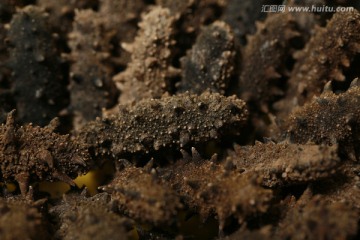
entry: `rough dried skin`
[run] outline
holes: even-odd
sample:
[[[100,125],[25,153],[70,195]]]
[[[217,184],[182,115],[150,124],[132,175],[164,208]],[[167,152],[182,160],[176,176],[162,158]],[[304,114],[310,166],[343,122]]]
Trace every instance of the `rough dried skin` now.
[[[242,174],[229,168],[225,165],[216,164],[212,161],[205,160],[200,157],[198,152],[193,148],[191,158],[187,153],[183,151],[184,159],[164,168],[159,169],[159,176],[177,192],[187,206],[192,210],[199,212],[202,217],[206,218],[214,214],[218,216],[219,222],[219,229],[223,230],[225,224],[225,220],[232,216],[236,217],[241,223],[247,217],[265,212],[269,206],[273,191],[260,187],[261,179],[255,174]]]
[[[335,203],[329,203],[323,200],[318,196],[316,196],[307,203],[297,203],[287,214],[285,218],[279,225],[277,232],[278,239],[292,239],[297,240],[310,239],[308,240],[317,239],[351,239],[356,236],[358,229],[357,223],[360,216],[353,209],[353,208],[341,202]]]
[[[188,91],[199,95],[207,90],[224,94],[228,87],[230,79],[234,72],[235,64],[236,48],[235,50],[234,36],[229,26],[223,22],[218,21],[203,29],[192,48],[182,60],[182,79],[178,85],[178,91],[183,92]]]
[[[360,81],[356,78],[352,83],[349,89],[345,92],[337,95],[331,91],[329,82],[320,97],[314,97],[312,101],[300,108],[294,111],[287,120],[284,125],[284,129],[287,133],[288,137],[294,142],[299,143],[313,142],[319,144],[334,144],[339,143],[340,151],[352,159],[360,158],[359,146],[360,136],[360,130],[359,126],[360,122],[360,110],[359,106],[360,102]]]
[[[64,196],[64,200],[50,209],[50,215],[58,219],[59,222],[57,223],[59,228],[55,234],[55,239],[72,240],[78,239],[83,240],[93,239],[96,240],[105,240],[103,239],[117,240],[130,239],[128,232],[130,230],[132,222],[127,219],[118,215],[111,211],[111,207],[110,196],[106,193],[102,193],[88,198],[77,194]]]
[[[342,172],[336,176],[326,180],[313,185],[311,189],[315,194],[321,194],[322,198],[330,202],[344,202],[354,207],[360,216],[360,168],[359,164],[355,164],[348,162],[344,164]]]
[[[21,10],[13,16],[8,34],[9,40],[13,47],[10,52],[10,62],[9,64],[12,69],[12,76],[14,96],[16,101],[18,118],[23,123],[27,123],[31,122],[38,125],[44,126],[53,118],[57,116],[59,111],[66,105],[67,97],[66,84],[63,80],[60,66],[61,62],[49,27],[47,24],[47,17],[43,10],[33,6],[28,6]]]
[[[292,144],[284,142],[276,144],[272,143],[264,144],[257,141],[254,146],[235,146],[235,151],[231,152],[227,158],[228,164],[232,163],[242,172],[249,173],[254,172],[262,177],[262,185],[271,188],[287,185],[311,182],[317,180],[328,177],[333,175],[340,164],[340,159],[337,155],[337,145],[329,146],[323,146],[311,144]]]
[[[121,104],[128,104],[136,102],[142,99],[159,98],[170,89],[170,78],[177,74],[178,71],[171,66],[172,56],[172,45],[174,44],[173,35],[173,25],[176,19],[170,13],[168,9],[157,7],[153,7],[150,12],[144,15],[139,25],[140,28],[136,37],[132,44],[123,44],[122,46],[131,53],[131,61],[128,65],[126,70],[115,76],[114,80],[121,91],[119,102]]]
[[[43,204],[41,202],[43,201],[34,202],[30,200],[24,199],[17,197],[11,197],[6,199],[4,198],[0,198],[0,209],[1,213],[0,218],[0,238],[3,240],[26,239],[36,239],[43,240],[50,239],[49,227],[46,221],[40,210]]]
[[[119,159],[126,154],[133,154],[132,156],[152,153],[161,149],[177,149],[205,143],[211,140],[218,140],[222,137],[235,135],[239,133],[242,127],[246,122],[248,113],[244,102],[234,96],[230,97],[225,97],[218,94],[203,93],[199,96],[187,93],[174,96],[159,99],[144,100],[133,106],[121,106],[118,114],[114,115],[88,123],[78,134],[78,138],[83,140],[89,148],[96,155],[106,156],[111,155],[115,158]]]
[[[93,8],[97,7],[97,0],[58,0],[54,1],[42,0],[37,0],[37,6],[44,8],[49,14],[49,18],[48,21],[54,30],[55,30],[60,34],[61,38],[66,38],[66,34],[72,29],[72,23],[74,19],[73,18],[75,14],[75,9],[82,9]]]
[[[242,58],[244,59],[241,73],[239,79],[239,97],[253,104],[261,111],[268,112],[269,103],[273,101],[278,97],[282,95],[282,90],[278,86],[280,78],[285,76],[287,69],[284,63],[291,55],[292,49],[290,40],[300,35],[296,28],[296,24],[293,17],[289,12],[271,15],[266,19],[264,23],[258,23],[256,33],[248,38],[248,44],[244,49]]]
[[[59,180],[70,184],[75,185],[71,178],[80,173],[84,173],[88,168],[87,164],[89,157],[86,151],[81,150],[78,143],[71,140],[69,135],[60,135],[53,132],[58,123],[56,118],[47,126],[43,128],[31,125],[17,126],[14,122],[14,111],[9,114],[5,126],[3,123],[0,127],[0,157],[1,177],[2,181],[8,182],[14,180],[19,183],[20,190],[23,195],[28,191],[29,183],[36,181],[48,181]]]
[[[121,42],[133,42],[136,35],[138,29],[137,24],[138,20],[140,17],[141,13],[146,7],[144,0],[121,1],[117,0],[99,0],[99,13],[102,17],[105,32],[104,37],[114,43],[114,50],[112,54],[112,59],[117,66],[125,67],[131,59],[130,53],[126,51],[118,45]]]
[[[74,116],[73,125],[75,130],[81,128],[85,123],[102,115],[102,109],[112,107],[116,102],[117,93],[115,85],[111,77],[112,70],[107,63],[111,49],[110,42],[103,38],[104,33],[101,15],[91,10],[83,10],[81,11],[76,11],[75,22],[74,20],[73,30],[69,35],[69,46],[71,49],[70,57],[72,61],[70,72],[70,95],[71,103],[69,107]]]
[[[117,173],[114,180],[108,185],[102,188],[104,190],[111,193],[111,197],[121,212],[143,223],[151,223],[154,225],[170,225],[175,222],[178,212],[182,207],[180,200],[174,191],[165,184],[161,183],[159,179],[147,169],[130,166],[130,163],[126,163],[128,166],[118,172]]]
[[[325,84],[329,81],[345,81],[344,70],[349,68],[354,57],[360,53],[360,32],[353,29],[360,29],[360,13],[355,10],[350,12],[336,13],[324,28],[318,28],[314,35],[307,44],[304,49],[295,55],[296,63],[292,72],[291,77],[288,82],[288,89],[285,97],[282,101],[275,103],[275,108],[279,111],[278,118],[283,119],[297,106],[301,106],[310,101],[312,97],[320,94]]]

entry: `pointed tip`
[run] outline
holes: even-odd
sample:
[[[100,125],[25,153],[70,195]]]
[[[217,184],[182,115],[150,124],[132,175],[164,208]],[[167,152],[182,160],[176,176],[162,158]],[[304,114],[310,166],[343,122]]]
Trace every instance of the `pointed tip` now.
[[[193,147],[191,148],[192,156],[193,160],[196,161],[201,161],[202,159],[199,152]]]
[[[359,78],[355,78],[351,83],[349,88],[353,88],[360,87],[360,82]]]
[[[331,92],[332,94],[333,90],[332,85],[332,81],[328,81],[325,85],[323,89],[323,93]]]
[[[6,125],[10,126],[9,125],[13,126],[15,122],[15,117],[16,109],[14,109],[10,111],[7,115]]]
[[[154,166],[154,158],[151,158],[149,162],[148,161],[144,167],[144,170],[149,173],[151,172]]]
[[[66,183],[73,187],[77,186],[76,185],[74,181],[67,175],[65,173],[57,172],[59,171],[54,171],[52,175],[53,175],[53,179],[54,178],[61,181]]]
[[[180,151],[182,155],[184,161],[189,161],[191,157],[190,156],[185,150],[181,149],[180,150]]]
[[[87,187],[85,186],[81,193],[81,196],[85,197],[89,197],[90,195],[90,194]]]
[[[55,119],[54,117],[46,127],[48,129],[52,132],[56,131],[60,125],[60,121],[58,117],[55,117]]]
[[[210,162],[216,163],[218,160],[218,154],[216,153],[212,155],[210,159]]]

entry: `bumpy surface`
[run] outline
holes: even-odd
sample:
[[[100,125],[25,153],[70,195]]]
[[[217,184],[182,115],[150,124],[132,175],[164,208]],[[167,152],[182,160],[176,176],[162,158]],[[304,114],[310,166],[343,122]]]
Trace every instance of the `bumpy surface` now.
[[[360,81],[356,78],[351,84],[350,88],[345,92],[337,95],[330,90],[331,83],[329,82],[321,96],[313,98],[311,102],[293,112],[285,124],[288,136],[293,141],[298,143],[315,142],[313,143],[334,144],[339,143],[342,152],[347,154],[352,159],[358,159],[360,155],[359,149],[360,133],[359,123],[360,117],[360,108],[358,107],[360,103]]]
[[[32,6],[28,6],[15,14],[10,24],[10,28],[8,32],[9,41],[13,46],[10,56],[10,62],[9,64],[12,69],[12,81],[15,83],[13,87],[18,117],[22,123],[27,123],[31,122],[38,125],[44,126],[53,118],[57,116],[59,111],[64,107],[67,101],[66,92],[66,86],[63,80],[63,74],[60,67],[60,55],[57,51],[49,26],[47,24],[47,16],[42,9]]]
[[[352,81],[360,76],[360,17],[358,0],[56,0],[0,0],[0,123],[0,171],[0,235],[0,239],[178,239],[359,239],[360,201],[360,112],[359,108],[360,90],[359,80]],[[84,184],[94,197],[78,188]],[[279,10],[278,5],[286,5],[283,13]]]
[[[121,104],[133,103],[142,99],[156,98],[160,98],[164,93],[168,91],[170,84],[168,81],[171,76],[177,73],[175,69],[171,67],[172,54],[171,49],[174,43],[173,36],[173,26],[175,18],[171,15],[169,10],[161,7],[154,7],[149,13],[143,16],[143,20],[139,25],[140,29],[135,40],[132,44],[121,45],[131,53],[131,61],[128,65],[125,71],[115,76],[114,79],[121,91],[119,102]]]
[[[360,13],[356,11],[348,13],[338,13],[334,14],[331,20],[327,23],[326,28],[318,28],[313,36],[306,45],[304,49],[295,55],[296,61],[291,77],[288,82],[288,88],[286,96],[283,100],[276,104],[277,110],[280,110],[279,116],[284,119],[294,107],[303,105],[307,102],[314,96],[318,96],[321,92],[325,84],[329,81],[346,81],[344,71],[350,67],[354,58],[360,51],[360,33],[352,30],[360,28]],[[349,81],[353,79],[346,79]]]
[[[247,118],[247,111],[244,102],[234,97],[225,97],[218,94],[213,94],[205,93],[199,96],[186,93],[180,95],[159,99],[145,100],[140,102],[134,106],[120,107],[119,113],[104,119],[100,119],[89,123],[78,133],[78,138],[83,139],[91,151],[98,155],[112,155],[116,158],[120,158],[126,154],[146,154],[163,149],[177,149],[194,145],[212,140],[216,140],[227,134],[234,135],[238,134],[245,123]]]
[[[104,192],[88,198],[81,195],[65,195],[63,201],[62,201],[50,209],[50,215],[57,219],[57,226],[58,228],[55,234],[55,239],[73,240],[78,239],[83,240],[90,239],[101,240],[105,239],[116,240],[123,240],[130,239],[128,232],[131,228],[132,222],[125,218],[117,215],[117,214],[111,211],[111,207],[110,196]]]
[[[340,202],[336,203],[328,203],[320,198],[319,196],[316,196],[307,202],[299,201],[292,207],[286,215],[285,219],[280,223],[277,235],[278,239],[294,239],[298,240],[305,239],[352,239],[356,234],[358,229],[357,224],[358,214],[348,205]]]
[[[43,128],[31,125],[17,126],[14,122],[14,111],[9,114],[5,125],[0,125],[0,154],[1,180],[6,182],[14,180],[19,183],[20,189],[23,195],[28,191],[28,187],[30,182],[46,180],[45,181],[59,180],[70,184],[75,185],[71,178],[82,172],[85,172],[88,168],[87,164],[89,157],[86,151],[81,151],[78,144],[70,139],[70,135],[60,135],[53,132],[57,125],[57,119],[55,119],[47,126]]]
[[[87,122],[101,116],[102,112],[102,108],[108,108],[114,105],[116,101],[117,93],[115,85],[111,78],[111,68],[105,61],[110,57],[109,53],[111,50],[110,42],[106,42],[106,39],[103,39],[103,29],[100,15],[91,10],[76,11],[76,13],[73,30],[69,35],[69,45],[71,49],[70,57],[73,62],[70,71],[71,82],[70,87],[70,97],[71,103],[69,107],[70,111],[74,114],[73,124],[75,129],[79,129]]]
[[[189,91],[190,93],[200,94],[208,90],[224,94],[228,87],[230,79],[234,71],[235,58],[236,52],[233,33],[232,32],[228,25],[221,21],[217,21],[208,27],[204,28],[198,37],[192,49],[188,52],[187,56],[182,59],[182,71],[183,69],[182,79],[178,85],[179,92]]]
[[[279,143],[277,144],[273,143],[263,144],[258,142],[253,146],[235,146],[235,151],[230,153],[226,161],[235,165],[241,172],[254,172],[260,175],[263,179],[262,185],[268,187],[276,187],[286,185],[304,183],[313,181],[331,176],[336,172],[336,168],[340,165],[340,160],[337,154],[337,145],[329,147],[310,144],[300,145],[301,144]]]
[[[41,200],[35,202],[31,200],[19,197],[10,197],[6,198],[0,198],[0,209],[1,213],[0,218],[0,238],[5,240],[24,239],[34,239],[45,240],[50,238],[49,226],[46,222],[45,218],[41,212],[41,207],[43,207],[43,201]]]
[[[171,185],[173,189],[177,192],[187,206],[191,209],[198,211],[204,219],[214,214],[218,215],[219,223],[219,229],[222,230],[225,224],[225,220],[232,216],[236,217],[240,223],[244,221],[246,217],[258,213],[266,212],[272,197],[272,191],[260,187],[261,179],[255,174],[243,174],[233,171],[225,165],[216,164],[212,161],[202,159],[197,151],[193,147],[192,152],[192,157],[183,151],[184,157],[183,159],[168,167],[159,170],[159,174],[163,181]]]
[[[291,39],[300,35],[296,30],[296,23],[290,13],[277,13],[269,16],[264,23],[258,23],[256,33],[248,38],[249,43],[244,49],[242,58],[244,59],[241,73],[239,79],[239,96],[243,99],[252,103],[263,111],[268,112],[268,103],[274,100],[282,94],[282,90],[278,86],[280,80],[286,73],[286,67],[283,63],[291,56]]]
[[[151,223],[155,225],[170,225],[174,223],[177,215],[182,206],[178,197],[174,191],[168,186],[162,183],[156,176],[155,170],[150,167],[140,168],[135,167],[125,160],[122,160],[122,168],[116,175],[113,181],[108,185],[102,188],[104,191],[111,193],[111,197],[120,211],[140,222],[147,223]]]

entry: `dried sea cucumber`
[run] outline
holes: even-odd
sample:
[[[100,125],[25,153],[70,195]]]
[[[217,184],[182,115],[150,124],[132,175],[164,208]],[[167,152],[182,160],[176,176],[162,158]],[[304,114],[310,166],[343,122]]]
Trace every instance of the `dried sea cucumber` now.
[[[198,211],[204,219],[212,215],[217,215],[219,220],[219,229],[223,230],[226,219],[233,216],[242,222],[248,217],[266,211],[272,198],[272,190],[261,188],[261,178],[255,174],[242,174],[225,165],[215,163],[216,154],[209,160],[205,160],[201,158],[199,153],[192,147],[192,156],[183,151],[183,159],[178,161],[173,164],[163,168],[157,169],[159,177],[163,179],[164,183],[169,184],[179,195],[186,206],[193,210]]]
[[[360,29],[360,13],[356,10],[351,12],[335,13],[331,19],[324,28],[318,28],[316,32],[306,45],[304,49],[295,54],[296,61],[288,83],[288,87],[285,98],[274,105],[278,113],[279,120],[284,120],[293,109],[297,106],[301,106],[310,101],[312,97],[320,94],[325,84],[329,81],[346,81],[345,76],[343,71],[351,67],[351,63],[355,56],[359,55],[360,51],[360,32],[353,29]]]
[[[256,106],[258,111],[268,112],[269,104],[284,93],[279,87],[279,80],[287,74],[286,66],[284,63],[291,55],[292,49],[290,40],[300,35],[296,28],[296,23],[293,17],[289,12],[271,15],[262,23],[258,22],[257,27],[257,32],[253,35],[248,37],[248,43],[244,49],[242,58],[244,59],[241,73],[239,79],[239,96],[246,101],[250,102]]]
[[[122,240],[131,239],[128,232],[131,228],[133,223],[128,219],[119,215],[112,211],[112,203],[110,197],[107,193],[101,193],[91,197],[86,197],[85,194],[72,194],[64,195],[63,200],[49,210],[51,216],[58,220],[57,224],[58,228],[55,234],[56,239],[93,239],[97,240],[110,239],[117,239]]]
[[[44,126],[53,118],[57,116],[59,111],[65,107],[67,103],[67,96],[66,83],[63,78],[63,74],[60,66],[61,64],[60,55],[55,46],[53,37],[47,22],[47,14],[41,9],[33,6],[29,6],[22,9],[13,16],[8,33],[9,42],[14,46],[10,53],[9,64],[12,70],[12,75],[14,98],[16,102],[17,114],[21,123],[33,123],[37,125]]]
[[[42,209],[46,200],[42,199],[37,201],[33,201],[32,199],[24,198],[20,196],[0,198],[0,209],[1,213],[0,218],[0,238],[5,240],[16,239],[36,239],[43,240],[50,239],[50,227],[46,218],[42,212]]]
[[[142,99],[159,98],[169,90],[170,82],[170,78],[178,74],[177,70],[171,66],[172,56],[172,47],[175,42],[173,38],[173,25],[176,19],[170,13],[168,9],[160,7],[153,7],[147,14],[143,15],[142,21],[138,24],[140,28],[136,37],[132,44],[127,44],[123,43],[122,46],[131,53],[131,61],[128,65],[126,70],[115,76],[114,80],[121,91],[119,102],[121,104],[125,104],[137,102]]]
[[[143,168],[138,168],[134,166],[126,160],[121,160],[121,169],[116,173],[115,177],[110,184],[100,188],[103,190],[111,194],[111,197],[120,212],[122,212],[132,218],[143,223],[151,223],[156,226],[166,225],[170,225],[174,223],[177,217],[178,212],[182,207],[180,200],[175,191],[172,190],[166,183],[162,183],[160,179],[156,177],[155,169],[151,167],[152,160],[148,165]]]
[[[356,236],[358,229],[358,224],[359,214],[348,204],[341,202],[330,203],[323,199],[318,195],[306,201],[299,200],[294,205],[287,213],[284,219],[280,223],[274,237],[276,239],[297,239],[301,240],[308,239],[351,239]]]
[[[116,87],[111,77],[112,69],[107,62],[111,51],[111,46],[107,39],[103,39],[104,32],[101,15],[91,10],[79,10],[76,14],[73,26],[73,30],[69,35],[69,46],[71,49],[70,58],[72,62],[70,73],[70,85],[69,89],[71,102],[69,108],[74,116],[73,125],[75,130],[80,129],[85,123],[94,119],[102,115],[102,109],[111,107],[116,103],[117,93]]]
[[[119,112],[106,118],[90,122],[82,129],[77,133],[77,138],[84,141],[91,152],[101,156],[112,156],[118,159],[123,157],[127,154],[147,154],[152,153],[161,149],[178,149],[205,143],[211,140],[218,140],[224,136],[232,136],[240,133],[241,129],[246,123],[248,115],[244,101],[238,99],[234,96],[230,97],[226,97],[216,94],[204,93],[199,96],[185,93],[174,96],[158,99],[144,100],[133,106],[120,106]]]
[[[186,56],[181,60],[182,66],[182,80],[177,84],[178,92],[183,92],[188,91],[199,95],[207,90],[224,94],[228,87],[230,79],[234,72],[236,51],[235,47],[234,36],[229,26],[225,23],[221,21],[217,21],[201,30],[199,37],[198,35],[196,42]]]
[[[147,6],[144,0],[134,0],[130,1],[126,0],[99,0],[99,14],[102,18],[104,34],[103,38],[107,41],[112,43],[113,49],[111,56],[112,63],[116,66],[124,68],[129,63],[131,59],[131,54],[124,49],[118,44],[121,42],[133,42],[136,35],[138,29],[137,22],[140,20],[141,12],[145,10]]]
[[[6,182],[14,180],[19,183],[20,190],[23,195],[27,193],[29,184],[35,181],[49,181],[58,180],[63,181],[71,185],[75,185],[71,178],[88,170],[89,156],[87,152],[81,149],[78,143],[70,139],[70,135],[60,135],[54,132],[59,123],[56,118],[47,126],[42,128],[31,124],[21,126],[17,126],[14,121],[14,110],[8,116],[6,123],[0,126],[0,155],[1,179]]]
[[[340,164],[340,159],[337,151],[338,146],[336,144],[332,146],[309,144],[291,144],[286,142],[278,143],[269,143],[265,144],[257,142],[252,146],[243,146],[235,145],[235,151],[230,151],[226,161],[236,166],[236,168],[242,172],[254,172],[262,177],[262,185],[271,188],[284,186],[294,184],[305,183],[329,177],[335,174]]]
[[[317,144],[334,144],[339,143],[340,151],[352,159],[359,159],[360,155],[359,147],[360,139],[360,108],[358,107],[360,103],[360,83],[359,79],[354,79],[350,87],[345,93],[335,94],[331,89],[331,81],[326,85],[323,93],[318,97],[314,97],[312,101],[306,104],[302,107],[294,110],[290,116],[283,125],[283,130],[292,142],[301,143],[313,142]]]

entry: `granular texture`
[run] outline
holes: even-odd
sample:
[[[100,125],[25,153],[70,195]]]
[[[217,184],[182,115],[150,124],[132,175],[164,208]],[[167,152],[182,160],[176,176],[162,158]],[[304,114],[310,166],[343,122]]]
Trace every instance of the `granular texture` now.
[[[257,142],[252,146],[235,146],[235,150],[230,152],[226,160],[230,163],[234,164],[241,172],[253,172],[259,174],[263,179],[262,185],[270,188],[287,185],[311,182],[320,179],[329,177],[335,174],[340,164],[340,160],[337,153],[338,148],[336,144],[332,146],[308,144],[292,144],[284,142],[282,143],[271,143],[265,144]]]
[[[117,172],[113,181],[108,185],[102,188],[104,191],[111,193],[111,197],[120,211],[141,222],[146,223],[151,223],[155,225],[170,225],[174,223],[179,210],[182,208],[179,197],[177,195],[166,183],[162,183],[156,175],[155,169],[152,168],[150,163],[143,168],[132,167],[130,162],[126,162],[126,160],[121,160],[121,170]]]
[[[70,73],[70,87],[69,87],[71,103],[69,109],[73,115],[73,121],[74,129],[79,129],[87,122],[93,120],[102,115],[102,109],[111,107],[116,103],[117,91],[114,83],[111,78],[112,70],[110,66],[105,61],[109,61],[111,48],[110,42],[106,42],[103,38],[104,33],[100,15],[92,10],[82,10],[76,12],[74,23],[73,30],[69,35],[69,45],[71,49],[70,58],[72,62]]]
[[[47,23],[47,14],[41,9],[34,6],[27,6],[14,15],[9,27],[8,36],[10,42],[13,47],[10,53],[9,64],[12,70],[12,76],[14,96],[16,104],[18,119],[23,123],[33,123],[37,125],[44,126],[53,118],[57,116],[59,111],[65,107],[68,101],[66,87],[60,65],[61,63],[60,54],[57,50],[50,28]]]
[[[77,142],[71,140],[69,135],[60,135],[54,132],[58,124],[58,120],[54,119],[48,126],[42,128],[31,124],[20,126],[16,125],[14,121],[14,110],[8,116],[6,123],[0,126],[0,153],[1,175],[1,180],[6,182],[15,180],[19,185],[22,194],[27,193],[29,184],[35,181],[49,181],[58,180],[63,181],[71,185],[75,185],[71,178],[79,174],[88,170],[89,156],[86,151],[81,151]]]
[[[183,69],[182,79],[178,84],[178,91],[183,92],[188,91],[196,94],[200,94],[208,90],[219,93],[224,94],[228,87],[230,79],[234,73],[236,49],[235,48],[234,36],[228,25],[221,21],[217,21],[208,27],[204,28],[198,37],[192,49],[188,52],[187,56],[182,59],[182,71]]]
[[[246,123],[248,113],[244,102],[236,97],[226,97],[216,94],[204,93],[199,96],[186,93],[179,95],[157,99],[144,100],[133,106],[121,106],[117,114],[91,122],[78,132],[78,138],[83,140],[90,150],[97,155],[109,155],[119,159],[126,154],[147,154],[152,153],[161,149],[174,149],[185,148],[212,140],[220,140],[223,136],[239,134],[242,126]]]
[[[83,195],[74,194],[64,195],[64,199],[49,210],[51,216],[58,220],[57,224],[58,228],[55,234],[55,239],[73,240],[77,239],[84,240],[88,239],[101,240],[105,239],[116,240],[123,240],[130,239],[130,235],[128,232],[131,228],[132,222],[124,217],[118,215],[112,211],[110,196],[106,193],[102,193],[91,197],[87,197]]]
[[[360,89],[359,80],[355,79],[351,84],[350,88],[345,93],[335,94],[331,89],[331,83],[329,82],[325,88],[324,92],[318,97],[314,97],[311,102],[296,110],[292,113],[285,124],[288,137],[293,141],[299,143],[313,142],[319,144],[334,144],[339,143],[342,153],[353,159],[358,159],[360,155],[358,146],[360,138],[360,130],[359,126],[360,112],[359,106],[360,98]]]

